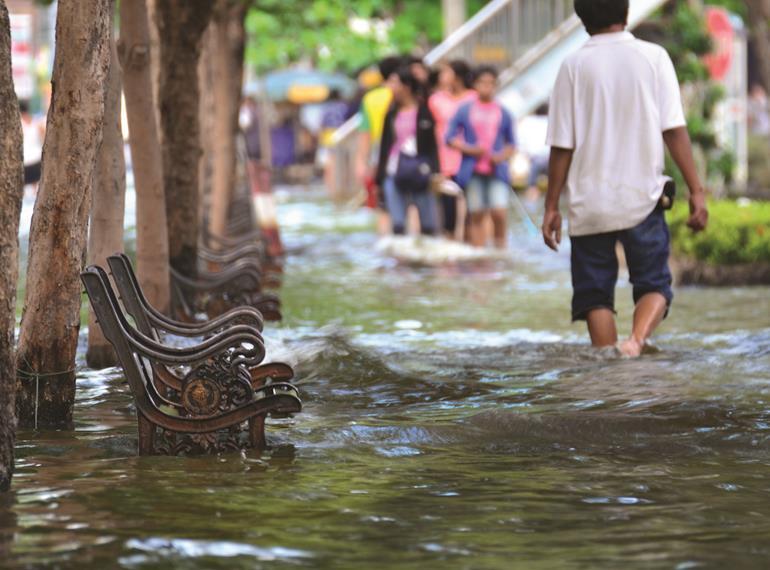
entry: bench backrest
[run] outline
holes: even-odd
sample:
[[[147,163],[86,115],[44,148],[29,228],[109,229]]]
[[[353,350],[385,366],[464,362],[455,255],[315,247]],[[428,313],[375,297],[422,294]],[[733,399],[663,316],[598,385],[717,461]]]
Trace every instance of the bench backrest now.
[[[104,273],[99,267],[91,266],[81,273],[81,279],[83,283],[100,327],[106,339],[111,343],[114,348],[134,396],[137,407],[143,411],[157,410],[157,405],[153,399],[156,395],[152,380],[145,367],[138,364],[142,356],[134,349],[129,341],[128,325],[116,304],[116,300]]]

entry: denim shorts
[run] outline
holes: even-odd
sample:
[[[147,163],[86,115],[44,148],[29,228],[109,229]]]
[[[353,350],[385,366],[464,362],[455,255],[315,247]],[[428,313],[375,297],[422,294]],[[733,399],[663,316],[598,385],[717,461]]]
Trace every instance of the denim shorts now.
[[[496,178],[489,176],[473,175],[465,190],[468,211],[472,214],[494,209],[507,209],[509,202],[509,194],[511,190],[510,186],[506,183]]]
[[[668,264],[670,249],[670,236],[663,212],[657,207],[644,221],[631,229],[599,234],[571,237],[571,258],[573,291],[572,308],[572,321],[585,320],[591,309],[606,308],[614,311],[614,292],[618,277],[618,264],[616,245],[618,241],[623,245],[632,285],[634,303],[638,302],[644,295],[655,292],[663,295],[669,307],[673,299],[671,274]]]

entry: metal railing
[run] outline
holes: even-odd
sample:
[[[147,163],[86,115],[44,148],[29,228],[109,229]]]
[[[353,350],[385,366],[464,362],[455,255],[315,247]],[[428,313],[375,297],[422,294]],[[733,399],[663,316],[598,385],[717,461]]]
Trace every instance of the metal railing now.
[[[558,36],[563,29],[575,25],[577,20],[572,9],[573,0],[493,0],[424,57],[425,62],[432,66],[440,62],[455,59],[463,59],[475,64],[491,64],[501,70],[501,86],[513,79],[522,65],[516,65],[521,60],[526,61],[528,52],[537,46],[542,40],[555,32]],[[355,163],[358,146],[357,134],[361,116],[357,114],[336,131],[332,140],[332,159],[334,163],[334,187],[331,192],[338,200],[343,201],[355,195],[359,190],[355,174]]]

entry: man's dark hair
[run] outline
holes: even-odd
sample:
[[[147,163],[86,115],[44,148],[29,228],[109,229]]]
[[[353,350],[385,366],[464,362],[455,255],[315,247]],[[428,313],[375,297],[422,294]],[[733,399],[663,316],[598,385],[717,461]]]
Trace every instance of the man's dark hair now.
[[[29,113],[30,111],[30,105],[28,101],[26,100],[21,99],[18,101],[19,105],[19,109],[21,113]]]
[[[383,80],[387,80],[389,76],[396,72],[403,64],[403,58],[396,56],[390,56],[381,60],[378,65],[379,70]]]
[[[574,0],[574,9],[586,28],[590,32],[594,32],[605,29],[613,25],[620,24],[626,25],[629,11],[629,0]]]
[[[465,60],[457,59],[449,62],[448,65],[453,71],[456,76],[461,80],[466,88],[470,88],[472,80],[472,68]]]
[[[473,75],[474,82],[478,80],[481,76],[486,75],[491,75],[496,81],[499,75],[499,74],[496,68],[492,66],[486,65],[481,66],[477,67]]]
[[[413,73],[408,65],[403,65],[396,70],[396,73],[401,83],[409,89],[412,93],[414,95],[419,97],[422,92],[422,87],[420,83]]]

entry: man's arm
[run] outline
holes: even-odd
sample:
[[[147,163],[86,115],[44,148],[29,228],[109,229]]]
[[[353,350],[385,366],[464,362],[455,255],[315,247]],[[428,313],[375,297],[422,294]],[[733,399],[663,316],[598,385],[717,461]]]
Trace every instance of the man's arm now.
[[[554,251],[558,251],[558,247],[561,241],[562,219],[559,209],[559,199],[566,182],[574,151],[566,148],[552,147],[549,162],[548,187],[545,204],[545,211],[542,231],[545,244]]]
[[[705,200],[705,191],[699,179],[695,165],[689,135],[686,127],[680,127],[664,131],[663,138],[674,161],[682,173],[690,192],[690,217],[687,224],[695,233],[706,229],[708,221],[708,213]]]
[[[369,158],[371,146],[371,134],[367,131],[359,131],[358,135],[358,141],[355,165],[355,173],[357,181],[360,186],[364,186],[365,180],[369,173]]]
[[[506,162],[510,160],[514,153],[515,148],[512,144],[507,144],[500,152],[496,154],[492,157],[492,161],[497,164]]]

